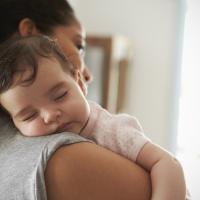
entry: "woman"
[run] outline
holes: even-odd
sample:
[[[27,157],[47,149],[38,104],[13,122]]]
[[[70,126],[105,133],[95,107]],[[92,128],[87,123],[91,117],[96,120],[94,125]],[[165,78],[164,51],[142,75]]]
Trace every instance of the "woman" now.
[[[148,174],[143,170],[127,160],[82,138],[77,135],[68,133],[34,138],[26,138],[16,131],[8,119],[1,119],[0,134],[0,181],[0,199],[41,199],[58,200],[71,199],[75,200],[86,199],[98,200],[106,199],[110,200],[149,199],[150,194],[150,186]],[[63,50],[65,54],[71,61],[75,67],[80,67],[86,82],[91,81],[91,75],[85,66],[83,59],[85,43],[85,33],[74,12],[70,5],[64,0],[1,0],[0,3],[0,43],[17,34],[23,36],[35,34],[40,34],[47,35],[55,39]]]

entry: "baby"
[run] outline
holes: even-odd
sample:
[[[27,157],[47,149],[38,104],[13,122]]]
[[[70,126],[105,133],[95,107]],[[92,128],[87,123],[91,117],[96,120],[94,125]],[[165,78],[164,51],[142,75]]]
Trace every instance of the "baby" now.
[[[0,49],[0,99],[1,109],[10,116],[18,130],[25,136],[42,136],[62,132],[71,132],[79,134],[92,140],[98,144],[115,152],[131,160],[150,172],[152,185],[152,200],[186,200],[186,189],[183,171],[179,162],[168,152],[152,142],[144,135],[141,127],[135,118],[125,114],[112,115],[95,103],[87,101],[86,96],[87,92],[87,88],[81,76],[81,73],[74,67],[72,62],[61,51],[56,44],[56,42],[45,36],[31,36],[22,38],[14,38],[4,43]]]

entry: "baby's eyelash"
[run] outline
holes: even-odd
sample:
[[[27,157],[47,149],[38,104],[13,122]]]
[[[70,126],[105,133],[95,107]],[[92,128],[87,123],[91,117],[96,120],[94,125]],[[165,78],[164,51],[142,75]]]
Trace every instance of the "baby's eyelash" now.
[[[56,101],[57,101],[64,98],[67,94],[68,92],[67,91],[65,92],[54,99]]]
[[[33,113],[25,118],[24,117],[23,121],[27,121],[33,119],[35,116],[36,118],[37,113],[35,113],[37,112]]]

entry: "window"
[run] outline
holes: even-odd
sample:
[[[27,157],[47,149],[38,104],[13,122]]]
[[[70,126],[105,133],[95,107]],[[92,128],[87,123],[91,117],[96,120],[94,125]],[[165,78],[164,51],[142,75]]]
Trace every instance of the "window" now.
[[[200,19],[200,12],[199,14],[200,6],[200,1],[196,0],[189,0],[187,3],[188,5],[185,24],[184,42],[182,67],[181,84],[181,91],[179,112],[178,133],[178,156],[183,164],[185,170],[187,183],[192,195],[192,199],[196,200],[200,199],[200,192],[198,188],[200,183],[200,175],[199,171],[200,167],[200,72]]]

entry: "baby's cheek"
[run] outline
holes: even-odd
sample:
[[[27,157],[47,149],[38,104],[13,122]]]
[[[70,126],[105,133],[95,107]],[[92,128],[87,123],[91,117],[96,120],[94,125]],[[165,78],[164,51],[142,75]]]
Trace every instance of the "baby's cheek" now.
[[[43,127],[40,126],[40,124],[32,122],[32,123],[25,124],[21,125],[19,129],[24,136],[32,137],[41,136],[43,132],[44,132]]]

